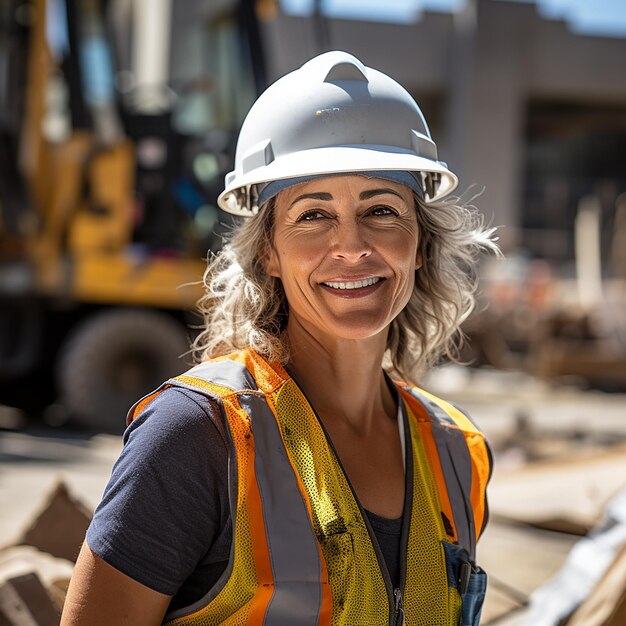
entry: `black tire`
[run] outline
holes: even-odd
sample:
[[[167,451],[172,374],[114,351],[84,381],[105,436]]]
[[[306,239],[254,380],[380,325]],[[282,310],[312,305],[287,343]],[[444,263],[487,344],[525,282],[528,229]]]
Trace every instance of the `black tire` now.
[[[120,433],[124,430],[126,413],[132,404],[170,377],[178,374],[187,368],[182,355],[188,351],[189,343],[185,326],[171,316],[153,311],[129,309],[113,309],[97,313],[87,318],[72,332],[60,354],[57,371],[57,383],[61,401],[74,421],[90,430]]]

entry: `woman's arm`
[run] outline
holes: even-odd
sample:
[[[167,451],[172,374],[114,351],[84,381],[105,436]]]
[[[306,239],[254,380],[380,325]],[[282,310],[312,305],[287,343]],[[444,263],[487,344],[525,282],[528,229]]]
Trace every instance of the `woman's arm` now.
[[[210,554],[217,562],[228,559],[230,543],[225,535],[229,520],[227,473],[228,457],[226,446],[213,418],[222,419],[219,408],[207,403],[200,395],[187,390],[169,388],[157,397],[126,431],[124,448],[114,467],[102,500],[95,512],[69,588],[62,620],[63,626],[118,626],[128,624],[139,626],[161,624],[173,596],[178,609],[205,594],[211,584],[202,569],[197,577],[192,576],[214,543],[219,547]],[[191,576],[194,584],[186,583]]]
[[[85,541],[82,548],[71,580],[62,615],[60,626],[122,626],[129,625],[156,626],[161,624],[172,597],[153,590],[134,580],[111,566],[94,554]]]

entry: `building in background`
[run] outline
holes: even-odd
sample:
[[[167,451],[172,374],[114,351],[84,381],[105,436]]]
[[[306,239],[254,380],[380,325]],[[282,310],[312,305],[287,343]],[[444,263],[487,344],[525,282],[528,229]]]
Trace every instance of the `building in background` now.
[[[409,89],[424,111],[441,156],[460,177],[462,190],[471,185],[486,189],[477,202],[489,220],[500,227],[501,242],[507,253],[519,248],[560,265],[574,259],[574,220],[580,200],[590,194],[600,197],[604,248],[609,251],[617,198],[626,188],[626,38],[590,36],[572,32],[564,21],[543,18],[534,4],[499,0],[469,0],[458,13],[422,12],[412,24],[400,24],[327,18],[322,15],[296,16],[280,13],[262,23],[270,81],[302,64],[311,56],[327,49],[342,49],[357,55],[363,62],[393,76]]]

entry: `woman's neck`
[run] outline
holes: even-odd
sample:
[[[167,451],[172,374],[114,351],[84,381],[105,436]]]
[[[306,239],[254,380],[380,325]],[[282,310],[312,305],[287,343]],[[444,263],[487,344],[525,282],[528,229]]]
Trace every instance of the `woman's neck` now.
[[[370,338],[355,340],[329,337],[316,331],[314,336],[305,326],[290,320],[288,331],[291,354],[288,367],[309,398],[322,419],[341,420],[348,427],[364,435],[372,430],[376,422],[383,415],[395,420],[397,407],[395,398],[387,385],[381,365],[386,345],[386,337],[382,334]]]

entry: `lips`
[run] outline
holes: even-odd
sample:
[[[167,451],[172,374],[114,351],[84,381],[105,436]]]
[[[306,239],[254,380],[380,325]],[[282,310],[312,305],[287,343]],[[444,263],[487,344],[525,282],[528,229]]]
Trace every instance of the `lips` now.
[[[333,289],[342,290],[350,290],[359,289],[373,285],[379,282],[382,279],[379,277],[370,277],[365,279],[346,281],[324,281],[322,284]]]

